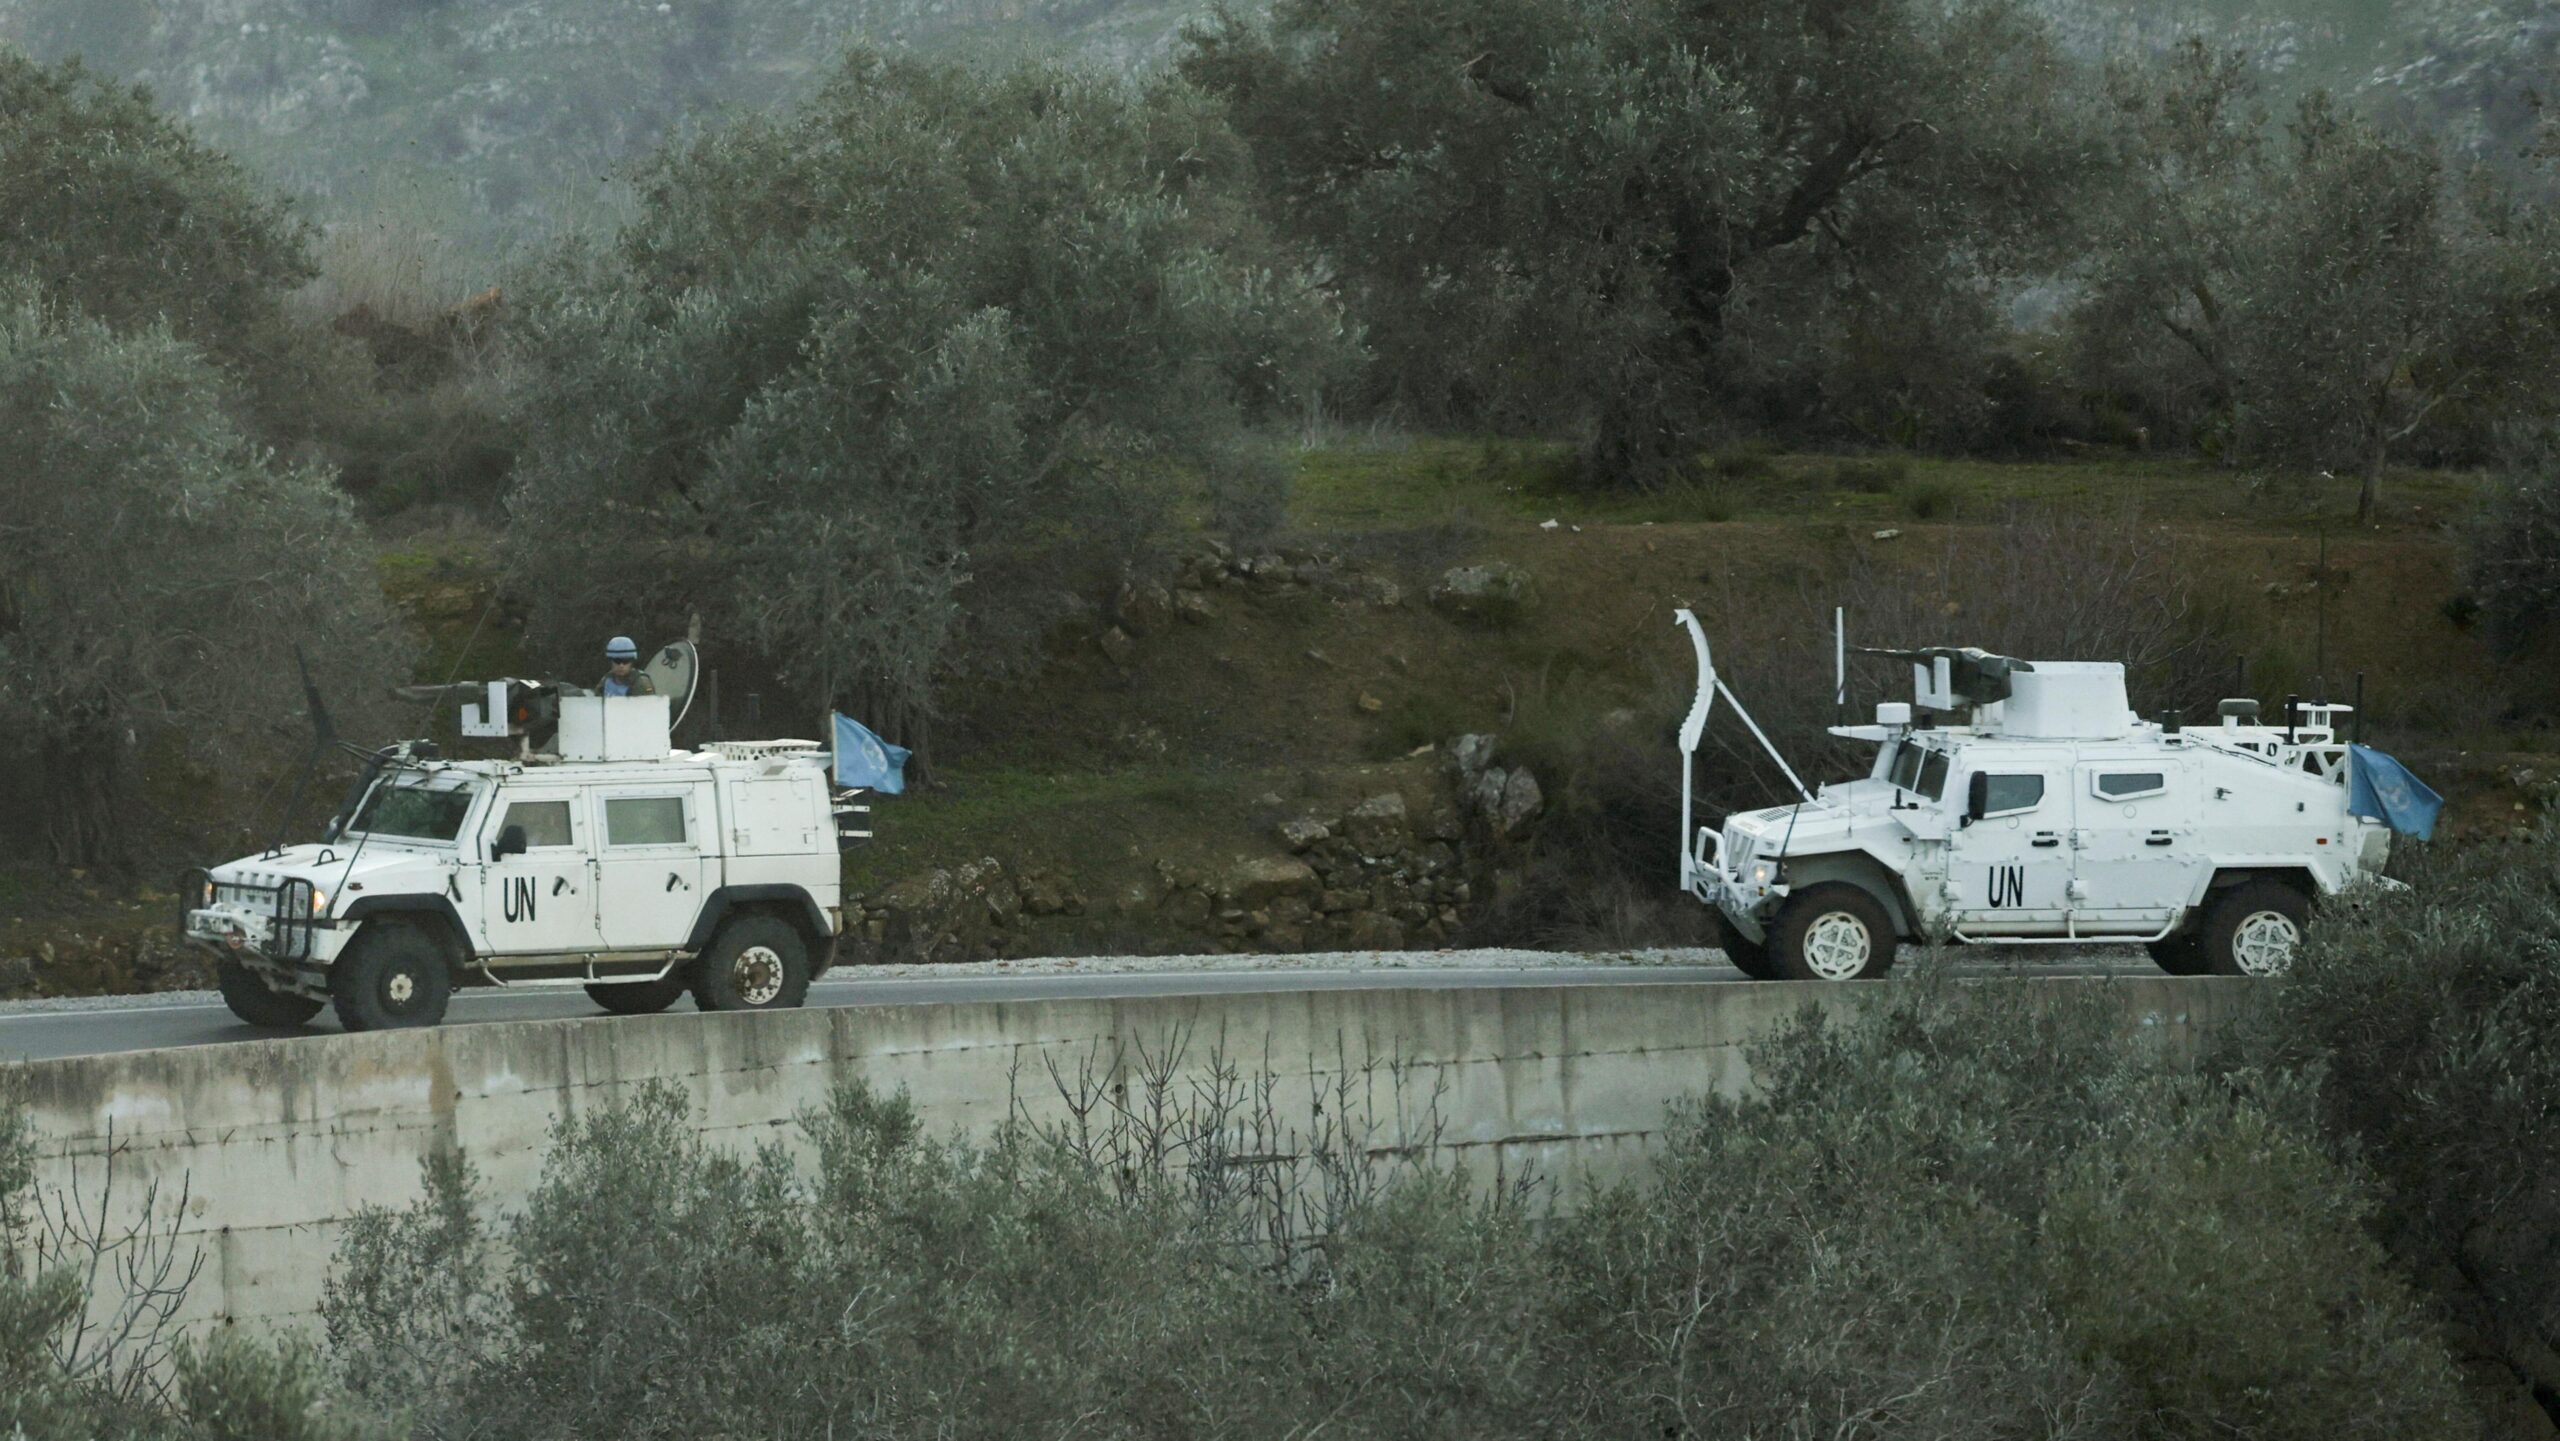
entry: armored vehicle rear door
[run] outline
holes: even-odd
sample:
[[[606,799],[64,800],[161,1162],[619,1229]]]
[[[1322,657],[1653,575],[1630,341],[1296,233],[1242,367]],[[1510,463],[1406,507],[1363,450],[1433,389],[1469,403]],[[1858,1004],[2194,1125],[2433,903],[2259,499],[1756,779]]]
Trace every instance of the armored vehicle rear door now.
[[[1950,837],[1948,882],[1951,916],[1961,933],[1978,936],[2058,934],[2069,904],[2074,855],[2067,842],[2071,812],[2067,766],[2053,761],[1991,761],[1979,767],[1984,814],[1955,830]],[[1964,815],[1977,781],[1968,774],[1950,797],[1959,816]]]
[[[2084,894],[2079,921],[2082,930],[2148,935],[2164,928],[2182,912],[2210,860],[2200,849],[2196,832],[2194,783],[2181,758],[2144,755],[2135,759],[2081,761],[2074,776],[2077,864]]]
[[[521,853],[487,861],[480,928],[485,951],[499,956],[557,954],[593,950],[598,938],[588,818],[576,787],[509,787],[502,790],[484,826],[481,855],[492,856],[498,838],[510,824],[523,828],[527,848]]]
[[[660,951],[683,945],[705,896],[703,846],[711,825],[708,784],[671,781],[596,787],[594,813],[601,828],[601,844],[596,851],[599,932],[607,951]]]
[[[722,788],[728,828],[724,853],[731,858],[833,854],[833,826],[824,790],[803,778],[786,777],[740,778]]]

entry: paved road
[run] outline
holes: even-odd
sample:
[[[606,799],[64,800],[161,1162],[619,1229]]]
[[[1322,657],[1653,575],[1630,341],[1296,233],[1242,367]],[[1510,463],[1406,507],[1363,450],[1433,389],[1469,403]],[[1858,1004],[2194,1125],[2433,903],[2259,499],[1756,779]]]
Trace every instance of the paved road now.
[[[1541,964],[1448,964],[1448,957],[1420,958],[1408,965],[1382,955],[1381,963],[1348,968],[1308,967],[1290,957],[1269,957],[1269,968],[1241,968],[1232,957],[1217,969],[1157,969],[1003,974],[982,966],[954,966],[949,976],[833,977],[814,985],[807,1004],[834,1007],[1357,989],[1426,989],[1454,987],[1746,983],[1740,973],[1722,964],[1583,964],[1541,956]],[[95,1004],[63,1003],[0,1007],[0,1063],[264,1039],[278,1034],[246,1027],[207,992],[115,999]],[[510,991],[473,988],[456,994],[446,1024],[600,1016],[601,1011],[578,990]],[[1983,974],[2089,975],[2156,973],[2141,953],[2077,948],[2033,966],[2006,960],[1966,961],[1960,969]],[[326,1010],[301,1034],[326,1034],[339,1028]]]

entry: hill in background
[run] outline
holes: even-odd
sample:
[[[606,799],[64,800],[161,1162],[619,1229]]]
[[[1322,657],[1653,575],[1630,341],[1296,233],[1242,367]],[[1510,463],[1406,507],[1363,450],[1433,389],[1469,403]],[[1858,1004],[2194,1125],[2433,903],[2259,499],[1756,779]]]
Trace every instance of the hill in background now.
[[[1210,11],[1208,0],[0,0],[0,40],[48,61],[79,54],[90,66],[146,87],[209,141],[242,157],[334,219],[387,211],[482,244],[551,232],[613,214],[615,175],[678,126],[725,109],[774,107],[801,97],[849,42],[963,55],[1061,51],[1127,67],[1147,64],[1172,50],[1184,22]],[[2250,54],[2289,87],[2348,89],[2380,109],[2445,129],[2476,156],[2507,164],[2533,141],[2535,86],[2560,63],[2560,8],[2544,0],[2403,4],[2374,0],[2038,0],[2070,46],[2088,55],[2153,53],[2196,33]]]

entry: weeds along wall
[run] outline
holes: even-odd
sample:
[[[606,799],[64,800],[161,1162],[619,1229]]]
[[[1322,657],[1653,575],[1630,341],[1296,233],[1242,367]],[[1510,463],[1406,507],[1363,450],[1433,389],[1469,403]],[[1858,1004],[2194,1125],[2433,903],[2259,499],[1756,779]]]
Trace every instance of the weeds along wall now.
[[[1049,1128],[1109,1120],[1113,1109],[1225,1095],[1241,1151],[1284,1160],[1322,1147],[1464,1167],[1481,1186],[1536,1177],[1558,1205],[1641,1169],[1674,1100],[1703,1093],[1741,1094],[1752,1082],[1746,1044],[1801,1006],[1854,1007],[1889,994],[1886,987],[1691,984],[1377,990],[836,1009],[472,1025],[358,1036],[324,1036],[33,1062],[10,1068],[41,1143],[38,1192],[136,1252],[122,1259],[181,1278],[200,1263],[176,1318],[183,1326],[310,1325],[344,1224],[365,1207],[405,1205],[421,1192],[421,1162],[456,1152],[479,1174],[489,1203],[511,1209],[533,1189],[553,1125],[658,1081],[678,1088],[702,1134],[742,1147],[799,1141],[796,1118],[845,1080],[909,1094],[928,1133],[983,1138],[1010,1118]],[[2096,988],[2128,1026],[2188,1060],[2251,996],[2246,980],[2138,978],[2001,982],[2033,1005]]]

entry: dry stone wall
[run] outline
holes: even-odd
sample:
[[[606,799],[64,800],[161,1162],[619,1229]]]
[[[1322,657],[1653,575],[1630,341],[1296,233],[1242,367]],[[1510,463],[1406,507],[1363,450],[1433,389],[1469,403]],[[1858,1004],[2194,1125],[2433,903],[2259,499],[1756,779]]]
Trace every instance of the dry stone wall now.
[[[1348,805],[1310,805],[1273,827],[1271,850],[1216,863],[1159,859],[1141,880],[1111,886],[1046,867],[1017,870],[996,856],[922,872],[870,893],[847,895],[848,943],[838,963],[945,961],[1072,951],[1055,939],[1107,919],[1132,948],[1157,953],[1274,952],[1424,948],[1451,944],[1534,828],[1545,799],[1529,770],[1495,765],[1493,738],[1467,735],[1444,749],[1447,762],[1419,803],[1400,790],[1380,790]]]

